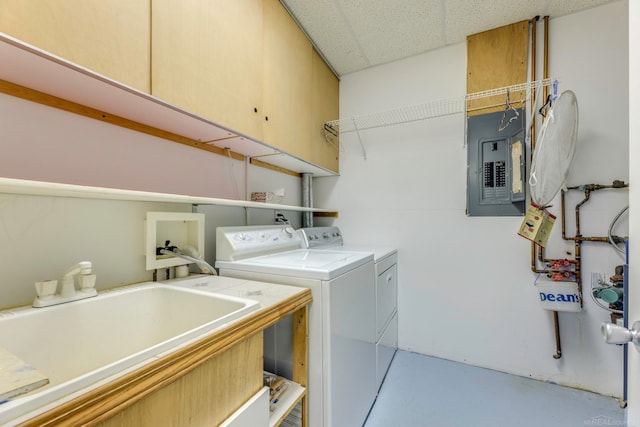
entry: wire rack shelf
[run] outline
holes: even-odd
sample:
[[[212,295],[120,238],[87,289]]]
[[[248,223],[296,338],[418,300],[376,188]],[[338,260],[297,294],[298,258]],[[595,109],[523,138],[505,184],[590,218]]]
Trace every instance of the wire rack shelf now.
[[[469,94],[456,98],[442,99],[421,104],[393,109],[387,111],[344,118],[327,122],[324,126],[327,136],[332,135],[336,136],[341,133],[356,132],[363,130],[407,123],[467,112],[467,105],[469,101],[516,92],[526,91],[526,98],[522,101],[530,99],[531,92],[542,87],[551,86],[557,81],[556,77],[513,85]]]

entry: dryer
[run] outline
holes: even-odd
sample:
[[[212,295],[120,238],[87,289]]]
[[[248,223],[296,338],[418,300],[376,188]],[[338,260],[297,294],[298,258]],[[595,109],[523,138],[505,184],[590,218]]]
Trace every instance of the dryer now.
[[[372,252],[336,250],[321,251],[302,249],[301,236],[288,226],[254,226],[250,227],[217,227],[216,267],[221,275],[311,288],[313,298],[309,311],[309,352],[308,375],[309,427],[353,427],[363,425],[377,393],[375,370],[376,365],[375,292],[375,270]],[[290,375],[291,333],[290,325],[277,324],[275,329],[265,334],[273,334],[274,342],[265,341],[265,364],[272,362],[279,374]]]
[[[352,245],[345,245],[341,230],[337,226],[329,227],[314,227],[302,228],[298,230],[304,247],[309,249],[322,250],[369,251],[374,255],[376,300],[376,376],[377,390],[380,388],[398,347],[397,279],[397,268],[398,258],[396,249],[387,247]]]

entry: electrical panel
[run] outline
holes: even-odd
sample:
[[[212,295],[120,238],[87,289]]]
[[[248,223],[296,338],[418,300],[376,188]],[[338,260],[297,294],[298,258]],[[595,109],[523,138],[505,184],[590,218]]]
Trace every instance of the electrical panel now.
[[[525,211],[525,181],[524,109],[468,117],[467,132],[468,166],[467,189],[467,215],[472,216],[523,216]],[[510,119],[505,121],[505,114],[510,114]]]

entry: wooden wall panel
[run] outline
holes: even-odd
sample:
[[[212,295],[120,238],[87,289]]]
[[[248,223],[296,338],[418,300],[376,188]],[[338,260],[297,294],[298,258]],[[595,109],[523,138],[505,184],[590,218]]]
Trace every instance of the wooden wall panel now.
[[[527,79],[527,65],[529,21],[522,21],[513,24],[476,34],[467,37],[467,94],[524,83]],[[505,94],[491,97],[467,101],[467,115],[470,116],[489,113],[504,110],[506,98]],[[521,108],[525,106],[524,102],[516,102],[525,98],[525,91],[509,94],[512,106],[516,108]]]

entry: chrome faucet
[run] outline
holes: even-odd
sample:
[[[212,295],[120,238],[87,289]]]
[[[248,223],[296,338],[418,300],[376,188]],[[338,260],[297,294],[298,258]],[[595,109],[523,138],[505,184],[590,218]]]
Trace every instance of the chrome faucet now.
[[[214,268],[208,263],[204,259],[200,258],[198,253],[196,249],[190,246],[186,246],[183,250],[189,252],[189,255],[186,254],[180,251],[175,247],[158,248],[158,252],[163,255],[169,255],[177,257],[198,265],[202,273],[207,274],[215,275],[217,274]]]
[[[60,293],[56,293],[57,285],[56,279],[52,281],[36,282],[36,289],[37,295],[33,303],[33,307],[43,307],[60,304],[86,298],[92,297],[97,295],[95,284],[96,275],[92,274],[92,263],[88,261],[81,261],[68,269],[62,276],[60,289]],[[76,290],[76,282],[78,282],[79,288]]]

